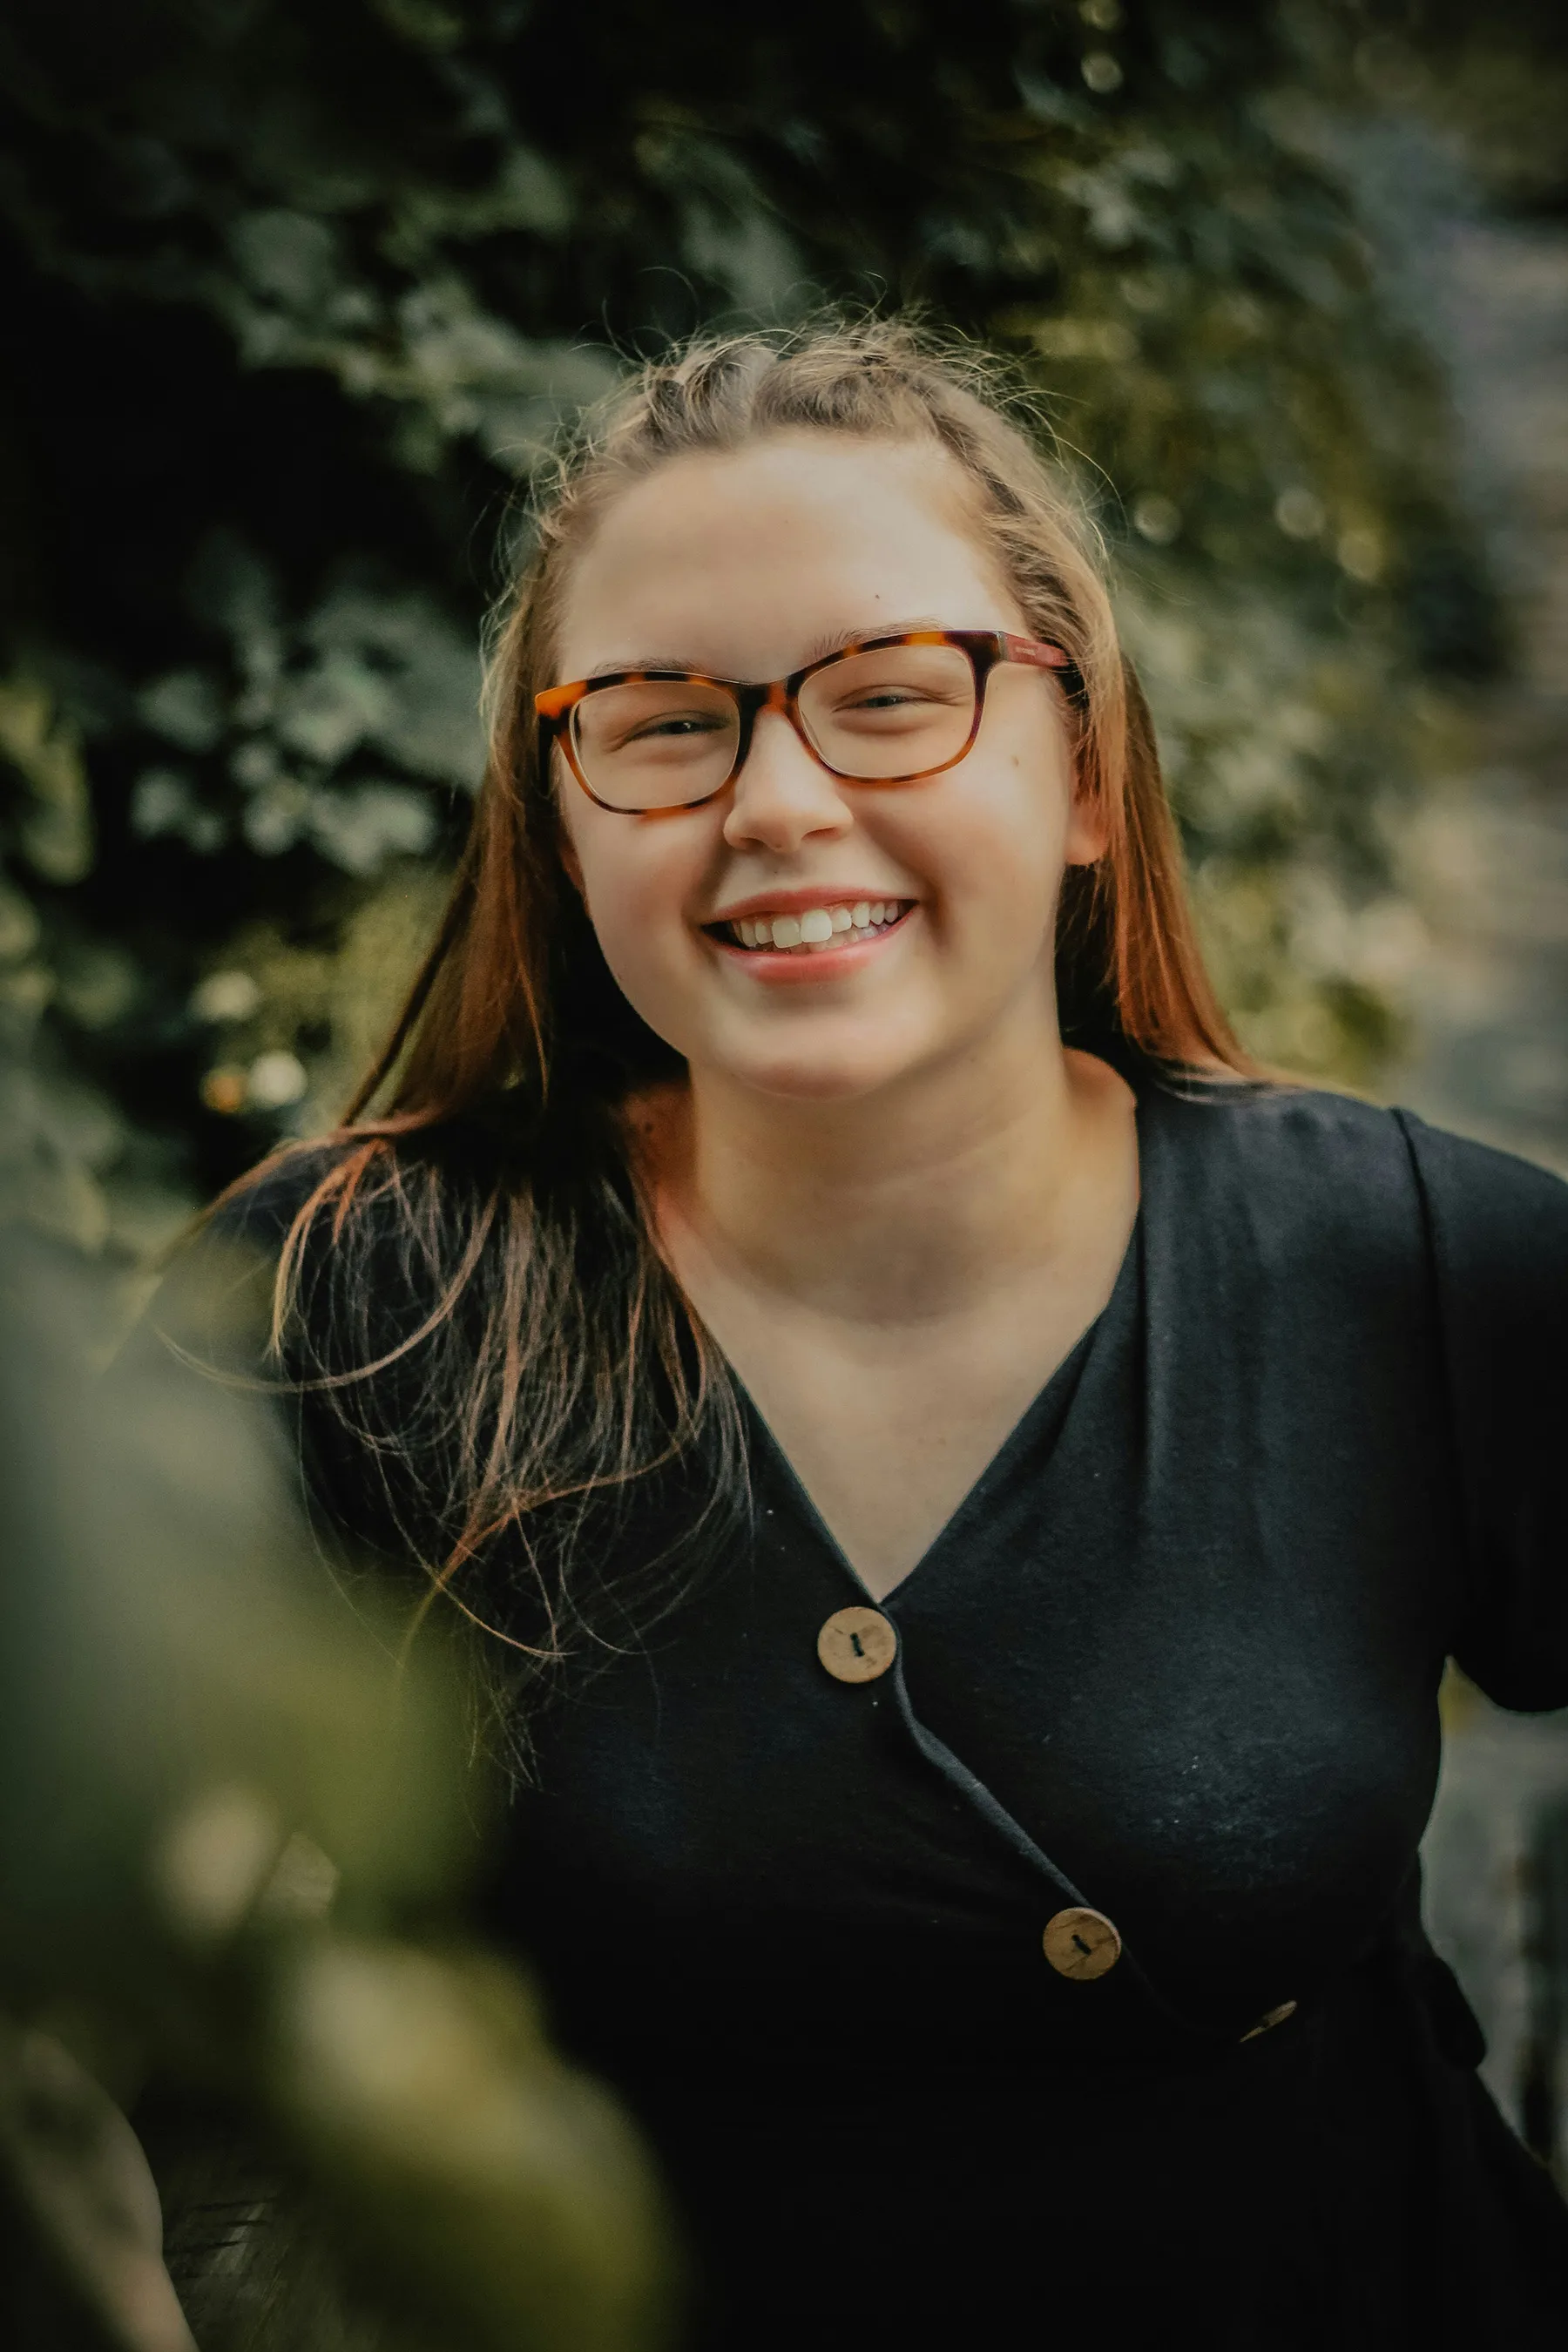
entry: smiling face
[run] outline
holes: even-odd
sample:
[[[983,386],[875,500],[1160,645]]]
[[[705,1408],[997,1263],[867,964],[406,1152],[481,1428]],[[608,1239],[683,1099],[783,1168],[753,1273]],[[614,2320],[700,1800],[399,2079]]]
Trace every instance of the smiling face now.
[[[1011,1031],[1056,1030],[1052,974],[1056,908],[1064,866],[1092,861],[1104,846],[1097,817],[1079,802],[1061,690],[1041,671],[1004,663],[991,673],[978,740],[957,765],[911,784],[846,782],[823,768],[780,710],[763,709],[742,772],[715,799],[668,813],[629,814],[595,806],[555,756],[565,856],[612,972],[632,1005],[693,1071],[775,1096],[821,1098],[871,1094]],[[616,497],[566,577],[554,672],[563,681],[610,669],[689,668],[721,678],[758,682],[785,677],[845,641],[925,627],[1029,633],[1027,622],[966,517],[963,476],[940,449],[802,433],[668,462]]]

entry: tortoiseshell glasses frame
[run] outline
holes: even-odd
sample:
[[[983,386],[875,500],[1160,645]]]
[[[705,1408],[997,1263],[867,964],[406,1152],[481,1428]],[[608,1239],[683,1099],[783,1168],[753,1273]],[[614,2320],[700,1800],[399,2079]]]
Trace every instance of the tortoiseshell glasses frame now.
[[[1063,648],[1032,638],[997,630],[921,630],[858,639],[780,679],[764,683],[742,682],[678,668],[626,669],[552,687],[535,695],[535,709],[541,731],[541,772],[547,780],[550,749],[558,744],[573,776],[589,799],[613,813],[654,815],[704,805],[727,790],[749,757],[756,719],[766,709],[786,716],[805,750],[828,773],[842,781],[893,784],[920,782],[958,765],[973,748],[983,719],[987,682],[999,665],[1015,664],[1059,674],[1075,699],[1083,690],[1078,668]],[[948,647],[963,654],[969,665],[973,695],[967,730],[957,748],[935,762],[900,773],[858,771],[835,764],[814,740],[800,709],[801,694],[834,667],[871,654],[904,647]],[[721,781],[675,801],[624,803],[606,799],[586,773],[580,734],[584,704],[613,688],[675,683],[700,688],[716,698],[714,716],[727,697],[734,710],[733,756]]]

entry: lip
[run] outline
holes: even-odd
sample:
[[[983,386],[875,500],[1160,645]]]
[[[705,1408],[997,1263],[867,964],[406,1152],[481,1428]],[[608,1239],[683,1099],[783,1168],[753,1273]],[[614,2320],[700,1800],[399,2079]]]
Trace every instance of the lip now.
[[[914,903],[912,892],[884,886],[830,884],[760,892],[726,907],[723,910],[706,919],[701,927],[708,930],[746,918],[775,913],[798,914],[818,908],[890,900]]]
[[[880,929],[871,938],[837,946],[825,944],[814,952],[803,954],[796,950],[747,949],[705,927],[704,937],[719,955],[744,969],[752,978],[770,986],[808,984],[847,977],[886,950],[903,932],[919,910],[919,902],[909,902],[904,915],[896,924]],[[797,908],[782,896],[758,898],[753,902],[758,911],[794,912]],[[802,898],[796,893],[798,904],[808,908],[825,904],[820,894]]]

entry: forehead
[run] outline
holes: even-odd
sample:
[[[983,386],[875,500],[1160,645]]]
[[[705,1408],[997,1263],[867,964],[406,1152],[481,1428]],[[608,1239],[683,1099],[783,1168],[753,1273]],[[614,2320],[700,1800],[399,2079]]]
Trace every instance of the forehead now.
[[[742,677],[781,676],[810,658],[821,643],[847,635],[914,624],[1017,629],[1025,624],[973,521],[966,483],[955,463],[934,445],[889,445],[822,432],[776,436],[737,451],[673,458],[615,498],[567,573],[555,648],[555,675],[580,677],[601,667],[673,664]]]

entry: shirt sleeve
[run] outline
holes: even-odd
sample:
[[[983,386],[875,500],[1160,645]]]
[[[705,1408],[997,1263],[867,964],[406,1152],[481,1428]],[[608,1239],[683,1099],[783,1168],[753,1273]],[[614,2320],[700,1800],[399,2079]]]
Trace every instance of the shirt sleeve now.
[[[1468,1600],[1452,1650],[1458,1664],[1497,1704],[1521,1711],[1568,1706],[1568,1184],[1538,1166],[1428,1127],[1410,1114],[1400,1112],[1425,1208],[1442,1341],[1468,1570]]]

